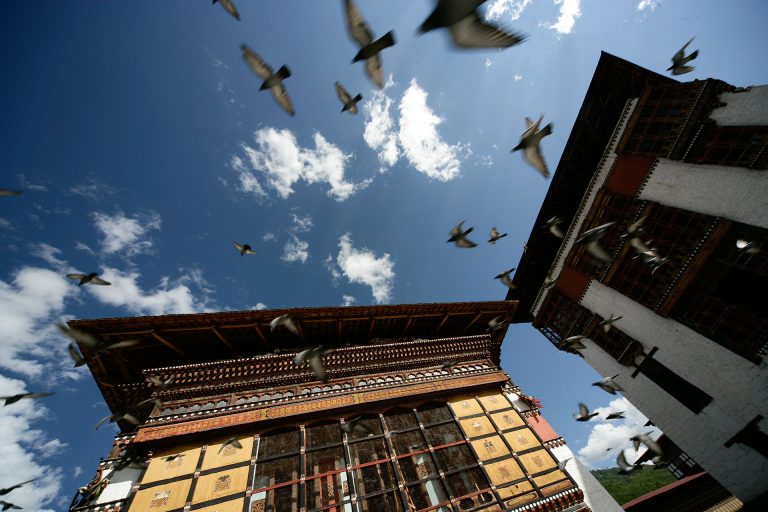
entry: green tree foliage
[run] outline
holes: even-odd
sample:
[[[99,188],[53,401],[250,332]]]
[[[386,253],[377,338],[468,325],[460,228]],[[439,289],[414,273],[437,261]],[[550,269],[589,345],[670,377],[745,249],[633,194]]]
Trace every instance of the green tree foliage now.
[[[675,477],[666,469],[655,470],[650,467],[646,467],[642,470],[630,475],[618,475],[619,467],[614,467],[605,469],[590,471],[593,475],[616,501],[622,505],[636,498],[660,488],[676,481]]]

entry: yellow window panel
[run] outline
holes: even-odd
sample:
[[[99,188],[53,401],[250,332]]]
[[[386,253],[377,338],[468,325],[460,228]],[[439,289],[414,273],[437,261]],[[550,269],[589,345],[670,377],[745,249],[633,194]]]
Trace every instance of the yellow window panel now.
[[[459,421],[467,437],[476,437],[497,432],[496,431],[490,421],[487,417],[479,417],[475,418],[463,419]]]
[[[510,486],[502,488],[497,489],[498,492],[502,499],[508,498],[532,491],[533,491],[533,487],[531,483],[526,480]]]
[[[510,457],[510,458],[484,466],[488,473],[494,485],[499,486],[525,477],[524,473],[515,459]],[[529,490],[532,488],[526,481],[522,483],[528,487],[520,491]]]
[[[247,484],[248,473],[250,466],[244,466],[237,468],[205,475],[199,477],[193,496],[193,503],[199,503],[219,498],[240,492],[245,492]]]
[[[218,467],[230,465],[234,463],[250,460],[252,454],[253,444],[253,435],[239,436],[237,439],[243,447],[239,449],[232,446],[227,446],[222,449],[223,443],[228,440],[231,436],[225,439],[221,439],[218,443],[211,444],[207,447],[202,466],[202,470],[212,469]]]
[[[519,459],[529,474],[535,474],[555,467],[558,465],[549,453],[544,448],[530,453],[519,455]]]
[[[185,503],[191,484],[191,479],[187,479],[138,491],[131,505],[129,512],[165,512],[183,507]]]
[[[200,446],[185,446],[159,451],[154,455],[142,480],[142,484],[176,477],[188,474],[192,474],[196,469],[200,453]]]
[[[532,431],[527,428],[505,433],[504,436],[507,441],[516,453],[525,450],[537,447],[541,445],[540,443]]]
[[[482,404],[488,411],[493,411],[507,408],[512,407],[510,403],[503,394],[499,393],[493,393],[477,397]]]
[[[471,396],[464,396],[451,399],[448,403],[456,416],[463,417],[475,414],[484,413],[478,402]]]
[[[540,498],[536,492],[531,492],[505,501],[505,506],[508,508],[514,508],[526,504]]]
[[[553,482],[559,481],[567,478],[566,474],[559,470],[556,470],[549,473],[534,478],[534,482],[541,488]]]
[[[194,510],[194,512],[242,512],[244,504],[244,499],[242,498],[232,500],[228,501],[218,504]]]
[[[510,453],[500,436],[491,436],[491,437],[471,441],[471,443],[480,460],[487,460],[507,455],[511,454]]]
[[[491,414],[491,418],[499,430],[509,430],[509,429],[526,425],[520,414],[513,410],[508,411],[500,412]]]

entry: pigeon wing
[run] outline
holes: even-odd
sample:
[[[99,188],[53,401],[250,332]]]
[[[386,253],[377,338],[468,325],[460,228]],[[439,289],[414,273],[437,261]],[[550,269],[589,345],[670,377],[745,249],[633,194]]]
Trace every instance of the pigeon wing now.
[[[290,99],[284,86],[281,82],[271,88],[272,95],[276,101],[289,115],[294,116],[295,112]]]
[[[119,418],[135,425],[139,425],[141,423],[140,422],[136,417],[129,413],[125,413]]]
[[[111,283],[105,280],[98,277],[93,277],[91,281],[91,284],[100,285],[111,285]]]
[[[270,65],[267,63],[257,54],[246,45],[242,43],[241,48],[243,58],[254,73],[261,78],[265,80],[274,74],[274,72]]]
[[[223,8],[238,21],[240,20],[240,16],[232,0],[219,0]]]
[[[477,10],[473,10],[468,16],[450,26],[450,30],[454,44],[460,47],[469,48],[506,48],[522,42],[525,38],[524,36],[517,34],[505,32],[494,25],[481,21],[479,16]]]
[[[631,469],[632,467],[627,461],[623,451],[621,451],[618,456],[617,459],[617,464],[622,471],[627,471]]]
[[[597,241],[586,244],[587,250],[591,255],[600,260],[606,262],[610,262],[610,257],[608,253],[601,247]]]
[[[458,247],[465,248],[473,248],[477,246],[477,244],[473,242],[466,238],[461,238],[455,241],[455,242]]]
[[[351,0],[345,0],[345,10],[347,18],[348,29],[351,36],[361,48],[370,44],[373,40],[373,34],[370,29],[358,8]]]
[[[101,419],[96,425],[94,428],[94,430],[98,430],[98,429],[101,425],[107,421],[111,421],[112,417],[111,415]]]
[[[312,370],[319,380],[325,382],[327,378],[324,366],[320,355],[316,355],[316,356],[309,359],[309,363]]]
[[[300,366],[305,362],[306,362],[309,355],[312,350],[313,349],[308,349],[298,353],[295,357],[294,362],[296,366]]]
[[[295,335],[299,335],[298,327],[297,326],[291,317],[287,316],[286,316],[282,322],[282,325],[292,333]]]
[[[120,341],[105,347],[101,350],[111,350],[125,348],[133,346],[139,343],[139,340],[135,339],[126,340]]]
[[[525,147],[523,154],[526,160],[541,174],[547,179],[550,175],[547,166],[543,158],[539,145],[538,144]]]
[[[366,72],[369,77],[376,86],[381,89],[384,85],[382,63],[380,55],[377,54],[372,57],[368,58],[365,62],[365,66]]]
[[[340,82],[336,82],[335,85],[337,96],[344,106],[352,99],[350,95]]]
[[[463,231],[463,225],[464,221],[462,221],[449,232],[450,236],[453,237],[460,235]]]
[[[77,280],[79,281],[80,280],[86,277],[86,275],[85,274],[77,273],[69,273],[71,274],[66,274],[66,277],[70,279]]]
[[[579,416],[583,417],[589,415],[589,411],[587,407],[584,403],[579,403]]]

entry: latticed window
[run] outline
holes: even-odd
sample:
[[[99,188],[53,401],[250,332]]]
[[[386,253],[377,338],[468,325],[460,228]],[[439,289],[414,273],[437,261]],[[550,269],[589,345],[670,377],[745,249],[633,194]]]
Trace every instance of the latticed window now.
[[[766,169],[768,146],[768,129],[761,126],[749,127],[718,126],[713,123],[704,126],[689,149],[684,161],[702,164],[707,164],[762,169]]]
[[[597,345],[609,354],[620,363],[626,366],[634,366],[636,357],[643,353],[643,346],[635,339],[627,335],[617,328],[611,328],[607,333],[601,328],[594,328],[589,338]],[[596,316],[595,324],[603,319],[598,316]]]
[[[683,124],[698,95],[698,91],[704,86],[700,83],[682,84],[681,83],[658,85],[646,90],[638,103],[628,128],[619,147],[619,151],[623,153],[664,156],[668,154],[679,135]]]
[[[564,339],[570,336],[584,334],[587,327],[593,316],[591,312],[554,289],[549,292],[547,300],[543,306],[539,315],[534,323],[534,327],[538,328],[556,346],[560,348]]]

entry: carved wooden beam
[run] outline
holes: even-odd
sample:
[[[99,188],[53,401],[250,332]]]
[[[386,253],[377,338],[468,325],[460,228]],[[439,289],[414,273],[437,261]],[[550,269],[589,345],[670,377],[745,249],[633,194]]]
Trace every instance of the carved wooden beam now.
[[[186,357],[185,353],[180,350],[170,342],[162,337],[156,332],[153,329],[150,333],[154,339],[160,342],[164,345],[183,357]]]
[[[237,352],[231,343],[219,332],[215,326],[212,326],[208,328],[216,335],[219,340],[233,352]]]

